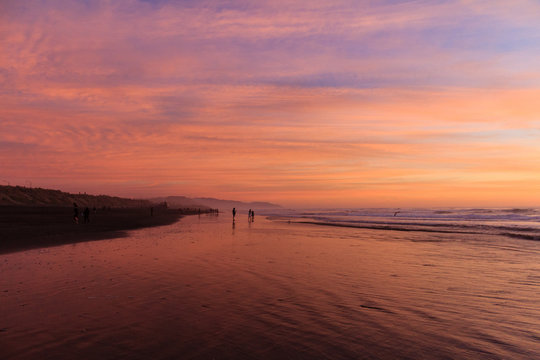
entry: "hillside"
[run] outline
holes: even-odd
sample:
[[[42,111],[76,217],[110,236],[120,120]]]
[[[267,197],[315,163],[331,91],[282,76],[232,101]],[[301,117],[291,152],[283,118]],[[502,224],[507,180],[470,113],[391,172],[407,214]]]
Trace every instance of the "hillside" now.
[[[225,209],[231,209],[234,207],[238,210],[259,209],[257,210],[268,209],[276,209],[282,207],[279,205],[267,202],[246,202],[230,200],[224,200],[212,198],[194,198],[193,200],[208,206],[212,208]]]
[[[207,210],[211,208],[211,207],[199,202],[194,199],[182,196],[169,196],[167,197],[162,197],[147,199],[153,203],[162,203],[166,202],[169,208],[186,208],[201,209]]]
[[[155,202],[166,202],[171,207],[199,207],[201,206],[214,209],[229,210],[234,207],[238,210],[259,209],[274,209],[281,208],[281,206],[276,204],[265,202],[245,202],[229,200],[224,200],[212,198],[190,198],[182,196],[171,196],[167,197],[155,198],[149,200]]]
[[[17,186],[0,186],[0,205],[37,206],[72,206],[74,202],[80,207],[93,207],[100,208],[104,207],[119,208],[124,208],[147,207],[152,206],[151,202],[147,200],[139,200],[101,195],[73,194],[64,192],[57,190],[38,188],[32,188]]]

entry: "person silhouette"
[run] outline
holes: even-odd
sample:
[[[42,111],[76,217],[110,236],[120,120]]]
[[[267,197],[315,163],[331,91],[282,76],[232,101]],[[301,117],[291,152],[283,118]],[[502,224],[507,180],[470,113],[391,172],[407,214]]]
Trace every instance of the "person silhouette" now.
[[[84,224],[89,223],[89,219],[90,211],[88,207],[85,207],[84,212],[83,210],[83,214]]]
[[[78,224],[78,220],[79,212],[77,204],[74,201],[73,206],[74,206],[73,211],[73,221],[77,224]]]
[[[234,208],[232,209],[233,221],[235,220],[236,212],[236,208]]]

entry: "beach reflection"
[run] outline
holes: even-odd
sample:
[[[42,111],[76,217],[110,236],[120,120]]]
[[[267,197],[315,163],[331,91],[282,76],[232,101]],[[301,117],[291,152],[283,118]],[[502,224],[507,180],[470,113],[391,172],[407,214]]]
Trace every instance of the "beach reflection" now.
[[[256,226],[242,221],[230,223],[230,217],[190,216],[175,225],[133,231],[130,237],[0,255],[0,337],[2,358],[256,358],[463,358],[534,358],[540,356],[539,299],[540,270],[537,244],[520,240],[482,241],[446,234],[408,233],[269,222],[259,217]]]

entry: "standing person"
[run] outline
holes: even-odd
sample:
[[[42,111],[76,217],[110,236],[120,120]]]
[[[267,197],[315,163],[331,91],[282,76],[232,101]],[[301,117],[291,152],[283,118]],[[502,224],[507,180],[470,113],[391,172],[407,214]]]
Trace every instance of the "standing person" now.
[[[251,221],[254,222],[254,212],[252,209],[251,214]]]
[[[88,207],[85,207],[83,214],[84,218],[84,224],[89,223],[89,219],[90,211]]]
[[[74,206],[73,211],[73,221],[77,224],[78,224],[78,220],[79,212],[77,204],[74,201],[73,206]]]
[[[236,209],[234,208],[233,208],[232,212],[233,218],[233,222],[235,219],[236,213]]]
[[[249,209],[248,214],[248,221],[251,221],[252,211],[253,210]]]

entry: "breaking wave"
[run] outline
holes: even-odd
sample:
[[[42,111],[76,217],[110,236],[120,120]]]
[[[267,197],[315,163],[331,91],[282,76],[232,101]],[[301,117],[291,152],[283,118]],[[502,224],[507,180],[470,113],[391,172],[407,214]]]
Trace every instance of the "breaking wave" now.
[[[540,210],[531,208],[518,208],[484,209],[480,208],[454,209],[401,209],[323,209],[304,211],[289,210],[271,214],[274,219],[284,219],[290,221],[320,225],[396,231],[415,231],[441,233],[473,234],[484,235],[497,235],[526,240],[540,241]]]

